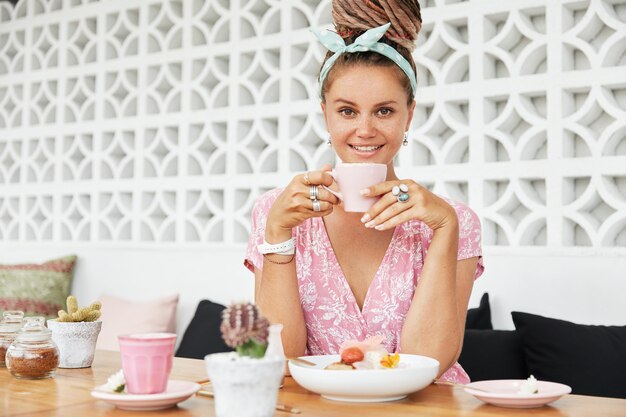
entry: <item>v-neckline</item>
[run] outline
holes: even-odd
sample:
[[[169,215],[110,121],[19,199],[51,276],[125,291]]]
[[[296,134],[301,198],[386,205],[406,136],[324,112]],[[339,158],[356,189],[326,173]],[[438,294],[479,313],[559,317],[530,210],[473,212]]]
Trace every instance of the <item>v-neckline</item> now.
[[[331,241],[325,224],[322,217],[318,217],[318,225],[321,229],[324,236],[330,248],[331,256],[338,271],[340,272],[342,284],[345,290],[349,293],[355,308],[359,314],[362,321],[367,305],[368,307],[372,287],[380,279],[381,269],[387,260],[391,253],[392,248],[394,245],[399,228],[398,226],[395,227],[393,233],[383,257],[368,287],[364,298],[362,307],[359,307],[358,303],[344,272],[339,262]]]

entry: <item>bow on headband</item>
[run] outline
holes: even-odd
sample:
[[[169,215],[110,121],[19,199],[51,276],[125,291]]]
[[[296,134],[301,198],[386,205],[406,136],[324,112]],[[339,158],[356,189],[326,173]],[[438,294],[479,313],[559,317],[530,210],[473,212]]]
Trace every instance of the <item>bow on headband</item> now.
[[[336,33],[328,30],[323,32],[313,28],[311,30],[321,43],[328,49],[334,53],[324,64],[320,73],[319,80],[319,95],[322,96],[322,89],[323,83],[334,63],[342,53],[350,53],[372,51],[383,55],[391,60],[402,69],[409,79],[414,97],[416,94],[416,86],[417,88],[416,76],[409,62],[398,52],[394,48],[387,44],[378,42],[388,29],[391,23],[389,23],[368,30],[361,35],[351,45],[346,45],[344,39]]]

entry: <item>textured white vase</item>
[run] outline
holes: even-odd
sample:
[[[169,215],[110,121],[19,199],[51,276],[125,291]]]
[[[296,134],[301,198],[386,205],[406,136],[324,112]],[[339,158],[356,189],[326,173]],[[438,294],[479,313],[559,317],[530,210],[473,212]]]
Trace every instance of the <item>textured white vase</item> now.
[[[207,355],[205,361],[208,375],[211,380],[215,399],[215,412],[217,417],[274,417],[279,387],[283,374],[284,364],[284,357],[267,357],[259,359],[240,356],[233,352],[228,353],[219,353]]]
[[[93,361],[97,339],[101,329],[102,321],[86,322],[59,322],[55,320],[47,320],[47,326],[52,332],[52,339],[56,344],[59,350],[59,368],[81,368],[90,367]]]

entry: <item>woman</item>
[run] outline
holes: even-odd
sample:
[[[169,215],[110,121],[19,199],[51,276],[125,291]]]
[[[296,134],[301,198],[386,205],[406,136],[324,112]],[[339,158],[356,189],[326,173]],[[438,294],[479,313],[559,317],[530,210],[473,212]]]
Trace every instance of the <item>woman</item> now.
[[[440,360],[440,378],[466,384],[470,379],[456,361],[461,350],[466,310],[474,279],[482,273],[479,220],[468,207],[437,196],[410,179],[398,179],[392,162],[406,138],[415,106],[415,66],[410,53],[421,24],[420,9],[416,0],[385,0],[362,2],[351,0],[335,0],[333,4],[333,17],[337,31],[317,33],[318,38],[329,49],[319,79],[322,110],[334,150],[341,161],[387,164],[387,180],[361,192],[365,195],[381,197],[366,214],[346,212],[335,196],[321,186],[336,187],[327,165],[319,171],[296,175],[284,189],[273,190],[259,197],[253,210],[251,235],[245,264],[255,273],[255,297],[260,310],[273,322],[284,323],[283,344],[287,356],[337,353],[342,342],[381,334],[389,351],[425,355]],[[401,184],[405,195],[399,199],[398,188]]]

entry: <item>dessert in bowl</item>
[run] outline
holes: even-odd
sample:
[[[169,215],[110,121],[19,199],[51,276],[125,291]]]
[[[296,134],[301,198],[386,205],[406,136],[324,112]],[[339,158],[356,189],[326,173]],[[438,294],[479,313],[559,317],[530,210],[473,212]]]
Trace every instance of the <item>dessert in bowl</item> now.
[[[381,346],[375,343],[376,339],[362,342],[349,341],[343,344],[339,354],[329,355],[307,356],[302,358],[316,365],[312,366],[289,360],[289,370],[295,381],[305,389],[320,394],[327,399],[354,402],[377,402],[398,400],[431,384],[438,374],[439,362],[435,359],[424,356],[408,354],[390,354],[381,350]],[[353,350],[355,345],[364,350],[361,356]]]
[[[340,359],[340,355],[307,356],[303,358],[317,365],[311,366],[289,361],[289,369],[294,380],[307,390],[317,393],[328,399],[343,401],[362,402],[370,402],[389,401],[401,399],[413,392],[419,391],[433,382],[437,375],[439,367],[439,361],[424,356],[405,354],[399,354],[400,363],[399,367],[388,369],[369,369],[341,370],[325,369],[329,364],[337,363]]]

